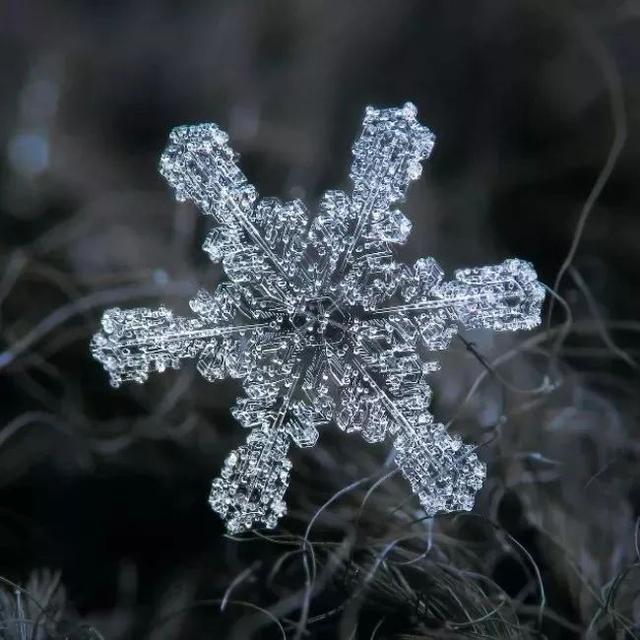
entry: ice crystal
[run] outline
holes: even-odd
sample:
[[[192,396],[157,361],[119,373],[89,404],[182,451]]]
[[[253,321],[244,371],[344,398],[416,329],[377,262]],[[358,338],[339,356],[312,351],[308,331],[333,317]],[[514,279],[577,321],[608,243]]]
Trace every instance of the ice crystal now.
[[[150,372],[180,367],[183,360],[194,359],[201,375],[210,381],[231,377],[240,379],[246,395],[238,399],[231,413],[249,432],[246,443],[229,454],[219,477],[213,481],[209,502],[233,533],[261,524],[272,528],[287,510],[283,499],[292,465],[287,457],[291,442],[302,448],[315,445],[321,427],[331,422],[347,433],[358,432],[369,444],[392,438],[396,463],[428,514],[471,508],[486,471],[473,449],[432,419],[428,411],[431,394],[426,377],[439,366],[433,353],[447,348],[459,326],[509,331],[537,326],[544,293],[530,264],[514,258],[498,265],[458,270],[448,282],[434,258],[421,258],[411,267],[395,259],[393,247],[407,240],[412,222],[394,205],[402,201],[410,182],[418,178],[435,142],[431,131],[417,122],[415,106],[407,102],[402,108],[366,110],[361,136],[353,146],[352,192],[330,191],[321,198],[318,215],[311,220],[302,202],[259,197],[238,167],[226,134],[213,123],[174,128],[159,170],[174,188],[178,201],[191,200],[216,223],[202,246],[214,262],[221,262],[228,278],[211,293],[201,289],[190,302],[194,317],[178,317],[164,307],[105,311],[101,331],[92,338],[92,353],[106,368],[115,387],[126,381],[145,382]]]

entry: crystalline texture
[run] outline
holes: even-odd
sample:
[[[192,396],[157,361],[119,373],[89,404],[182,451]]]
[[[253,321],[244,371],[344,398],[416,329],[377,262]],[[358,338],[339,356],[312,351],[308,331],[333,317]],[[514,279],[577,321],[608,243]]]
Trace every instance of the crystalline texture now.
[[[221,263],[228,278],[211,293],[203,289],[191,300],[192,318],[175,317],[167,308],[106,311],[92,343],[92,354],[105,366],[114,387],[126,381],[145,382],[150,372],[180,367],[184,359],[193,359],[200,374],[210,381],[231,377],[241,379],[245,393],[230,411],[240,424],[250,430],[245,444],[229,454],[219,477],[213,481],[210,502],[233,533],[259,525],[273,527],[286,510],[283,497],[289,481],[288,446],[313,447],[323,426],[332,422],[348,433],[358,432],[370,444],[392,438],[396,463],[428,514],[471,508],[486,471],[471,447],[433,421],[428,409],[431,394],[426,376],[438,368],[435,352],[447,348],[459,326],[507,331],[536,327],[545,293],[529,263],[514,258],[496,266],[457,270],[449,282],[434,258],[421,258],[412,267],[396,260],[393,246],[406,240],[412,227],[408,218],[397,207],[434,146],[434,134],[417,122],[415,106],[408,104],[398,109],[366,109],[361,136],[353,147],[352,192],[328,191],[312,220],[300,201],[285,202],[259,197],[238,167],[226,135],[214,123],[175,128],[160,163],[160,171],[176,191],[177,200],[191,200],[215,222],[202,247],[214,262]]]

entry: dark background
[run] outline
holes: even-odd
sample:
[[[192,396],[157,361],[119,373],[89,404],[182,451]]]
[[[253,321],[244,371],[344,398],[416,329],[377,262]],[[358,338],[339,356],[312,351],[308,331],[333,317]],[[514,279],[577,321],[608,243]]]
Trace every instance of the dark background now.
[[[278,638],[284,633],[258,606],[278,618],[287,637],[315,638],[640,637],[638,518],[640,511],[638,396],[640,245],[640,49],[639,2],[409,1],[102,2],[0,0],[0,577],[0,638]],[[326,188],[346,186],[350,152],[365,106],[398,106],[409,99],[437,136],[436,148],[404,209],[415,225],[403,256],[434,255],[447,270],[519,256],[533,262],[542,280],[552,288],[567,256],[548,333],[466,336],[476,347],[457,342],[434,379],[434,414],[480,446],[490,474],[472,516],[445,515],[425,522],[402,479],[390,477],[365,498],[367,490],[386,473],[386,450],[329,429],[313,450],[295,454],[288,515],[271,540],[249,535],[232,541],[206,503],[209,482],[243,434],[227,413],[238,385],[210,385],[188,370],[154,377],[146,386],[111,389],[101,368],[88,354],[88,341],[104,308],[165,302],[181,310],[200,284],[212,288],[222,276],[199,249],[208,224],[190,205],[177,205],[155,168],[172,126],[212,120],[228,131],[245,172],[262,194],[303,198],[311,208]],[[367,478],[320,513],[306,542],[300,539],[317,509],[344,487]],[[484,365],[509,352],[464,402]]]

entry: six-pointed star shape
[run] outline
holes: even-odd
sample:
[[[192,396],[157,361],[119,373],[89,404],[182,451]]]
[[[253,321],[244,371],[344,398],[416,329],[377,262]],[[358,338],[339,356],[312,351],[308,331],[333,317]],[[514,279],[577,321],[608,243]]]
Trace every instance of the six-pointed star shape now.
[[[412,224],[395,205],[403,200],[409,183],[421,175],[421,161],[428,157],[435,141],[431,131],[417,122],[413,104],[395,109],[366,109],[361,136],[353,147],[352,192],[330,191],[323,195],[316,218],[311,219],[301,201],[282,202],[271,198],[260,199],[238,167],[226,134],[212,123],[174,128],[159,169],[176,191],[177,200],[191,200],[216,222],[203,247],[214,262],[221,262],[228,278],[211,293],[202,289],[190,302],[195,317],[178,317],[166,308],[110,309],[103,314],[102,330],[92,338],[92,353],[106,368],[115,387],[124,381],[144,382],[150,372],[179,367],[183,359],[195,359],[198,372],[211,382],[230,376],[241,380],[246,395],[238,399],[231,413],[249,432],[246,444],[231,452],[212,486],[210,504],[224,518],[231,533],[261,524],[272,528],[286,511],[284,500],[291,464],[287,457],[290,442],[305,448],[316,444],[319,427],[333,422],[345,432],[358,432],[371,444],[392,437],[396,463],[428,514],[471,508],[486,471],[471,447],[433,421],[428,409],[431,393],[425,377],[438,368],[433,352],[446,349],[459,326],[507,331],[532,328],[539,323],[544,291],[529,263],[513,258],[495,266],[458,270],[448,282],[433,258],[423,258],[410,267],[396,260],[392,247],[407,239]]]

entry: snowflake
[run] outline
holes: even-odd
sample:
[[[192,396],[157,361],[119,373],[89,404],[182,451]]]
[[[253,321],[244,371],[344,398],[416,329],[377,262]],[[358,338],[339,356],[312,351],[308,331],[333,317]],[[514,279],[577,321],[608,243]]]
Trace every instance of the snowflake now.
[[[287,456],[291,441],[301,448],[315,445],[320,427],[334,421],[346,433],[358,432],[370,444],[392,437],[396,463],[428,514],[471,508],[485,475],[485,466],[468,445],[434,421],[428,411],[431,393],[425,377],[438,368],[433,352],[447,348],[459,326],[507,331],[532,328],[539,323],[544,291],[529,263],[513,258],[498,265],[458,270],[449,282],[434,259],[422,258],[411,267],[396,260],[392,247],[407,240],[412,224],[394,204],[402,201],[410,182],[418,178],[434,144],[434,134],[416,121],[416,108],[409,103],[398,109],[367,108],[360,137],[353,147],[352,192],[328,191],[321,200],[317,217],[310,219],[302,202],[259,197],[238,167],[226,134],[213,123],[174,128],[160,163],[160,172],[175,189],[178,201],[191,200],[216,223],[202,246],[214,262],[221,262],[228,278],[211,293],[201,289],[190,302],[195,317],[178,317],[166,308],[108,309],[102,317],[102,330],[92,339],[92,353],[105,367],[115,388],[125,381],[145,382],[150,372],[180,367],[182,360],[195,359],[198,372],[210,382],[228,377],[241,379],[246,396],[238,399],[231,413],[249,432],[246,443],[230,453],[212,486],[210,504],[234,533],[260,524],[272,528],[287,510],[283,499],[292,465]]]

